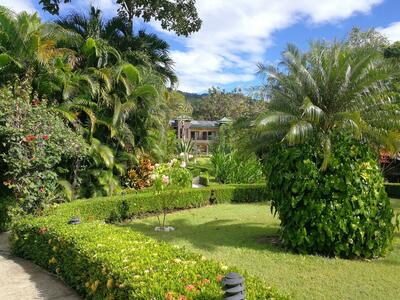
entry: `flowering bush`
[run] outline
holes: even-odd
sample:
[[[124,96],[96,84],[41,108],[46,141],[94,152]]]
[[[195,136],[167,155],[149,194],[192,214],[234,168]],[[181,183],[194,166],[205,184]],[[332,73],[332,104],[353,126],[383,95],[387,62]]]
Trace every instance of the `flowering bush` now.
[[[69,170],[63,167],[66,162],[72,158],[85,155],[86,145],[82,138],[68,127],[62,118],[46,107],[46,101],[30,100],[31,91],[29,86],[21,86],[17,85],[13,87],[5,87],[0,90],[0,138],[3,142],[0,146],[0,167],[2,171],[0,175],[0,188],[4,193],[12,194],[18,205],[24,212],[31,213],[41,209],[48,203],[62,200],[63,196],[59,189],[59,179],[68,175]]]
[[[164,164],[155,165],[155,169],[153,177],[154,179],[159,178],[163,176],[167,176],[170,181],[167,186],[174,188],[182,188],[191,187],[193,178],[191,173],[186,167],[186,162],[177,160],[178,159],[174,159],[169,162]],[[160,187],[156,187],[156,189],[158,188]]]
[[[186,161],[179,162],[178,160],[174,159],[169,162],[169,163],[161,165],[157,165],[155,170],[155,174],[153,174],[154,181],[154,185],[156,193],[161,193],[165,188],[171,187],[175,189],[178,194],[180,189],[191,187],[193,178],[191,172],[186,169]],[[163,212],[163,222],[161,222],[159,216],[158,219],[160,226],[165,227],[165,222],[167,211],[168,206],[165,198],[163,198],[162,210]]]

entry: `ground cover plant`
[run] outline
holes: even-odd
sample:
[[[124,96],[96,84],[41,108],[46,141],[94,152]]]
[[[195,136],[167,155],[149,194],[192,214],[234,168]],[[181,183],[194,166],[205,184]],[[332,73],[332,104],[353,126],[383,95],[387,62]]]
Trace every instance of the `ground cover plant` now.
[[[175,192],[170,193],[166,192],[155,196],[149,193],[76,201],[62,205],[46,212],[46,216],[21,220],[14,228],[12,235],[12,249],[15,254],[27,258],[57,274],[84,296],[91,299],[220,299],[223,293],[220,284],[223,274],[236,269],[164,243],[160,243],[128,227],[106,224],[103,220],[121,204],[129,208],[123,213],[133,217],[162,210],[163,197],[175,196],[169,203],[171,209],[201,206],[210,203],[211,193],[219,202],[244,201],[262,201],[267,198],[262,196],[263,186],[234,186],[222,187],[218,190],[206,189],[185,189],[177,200]],[[267,284],[245,274],[248,299],[287,298]],[[77,225],[67,224],[71,216],[79,216],[82,223]]]
[[[225,204],[188,210],[174,213],[169,216],[169,223],[178,230],[167,233],[154,232],[153,227],[157,222],[156,218],[152,217],[145,219],[136,220],[126,225],[151,237],[190,250],[228,265],[237,266],[286,292],[294,299],[397,299],[400,292],[398,267],[400,263],[400,234],[396,232],[391,252],[384,259],[362,260],[351,260],[311,255],[296,254],[288,251],[279,243],[279,219],[270,214],[270,205],[261,203],[259,204]],[[392,200],[392,206],[395,211],[400,212],[400,200]]]

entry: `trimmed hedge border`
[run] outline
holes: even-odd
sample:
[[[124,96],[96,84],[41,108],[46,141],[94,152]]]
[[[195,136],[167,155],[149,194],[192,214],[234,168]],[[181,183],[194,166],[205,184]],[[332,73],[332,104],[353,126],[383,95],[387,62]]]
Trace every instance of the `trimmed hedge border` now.
[[[385,183],[385,189],[388,196],[392,198],[399,198],[400,200],[400,183]]]
[[[3,197],[5,198],[0,198],[0,232],[4,232],[10,229],[11,221],[11,215],[10,211],[16,207],[16,200],[10,197]]]
[[[238,269],[225,267],[220,263],[206,259],[200,255],[190,253],[185,250],[163,242],[158,242],[122,224],[118,225],[105,224],[103,220],[124,200],[129,206],[129,215],[138,216],[161,211],[161,203],[166,199],[170,209],[182,209],[207,205],[212,201],[219,203],[261,202],[266,200],[267,194],[263,185],[232,185],[210,188],[170,191],[157,195],[146,193],[75,201],[47,211],[45,216],[34,218],[28,218],[17,223],[13,230],[11,241],[13,253],[31,260],[50,271],[55,273],[87,299],[222,299],[222,292],[220,282],[222,276]],[[286,296],[267,286],[264,282],[239,271],[245,275],[247,299],[286,299]],[[79,216],[82,220],[80,225],[68,225],[67,221],[73,216]]]

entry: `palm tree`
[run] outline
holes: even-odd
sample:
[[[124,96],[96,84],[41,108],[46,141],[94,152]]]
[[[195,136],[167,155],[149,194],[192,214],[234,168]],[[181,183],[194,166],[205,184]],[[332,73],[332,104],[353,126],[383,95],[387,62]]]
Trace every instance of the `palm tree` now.
[[[320,169],[326,170],[331,152],[331,135],[334,130],[348,129],[355,137],[367,139],[375,145],[393,146],[398,139],[399,118],[398,103],[391,95],[389,87],[394,72],[379,52],[367,47],[356,47],[336,42],[332,44],[322,43],[312,43],[308,53],[303,54],[294,45],[289,45],[283,55],[283,59],[280,64],[281,68],[259,65],[260,74],[267,75],[269,83],[271,100],[268,111],[257,120],[258,129],[254,143],[260,150],[270,143],[282,141],[290,145],[294,145],[305,142],[309,137],[316,137],[324,151],[324,159]]]
[[[114,17],[108,21],[104,21],[100,10],[91,6],[89,15],[77,13],[73,13],[66,17],[58,20],[57,24],[64,28],[69,30],[79,35],[84,39],[92,38],[96,40],[101,39],[106,41],[121,52],[124,60],[136,66],[143,66],[151,68],[163,77],[164,81],[169,81],[172,85],[178,81],[173,69],[173,62],[169,55],[169,47],[168,43],[158,37],[154,34],[148,34],[143,30],[139,31],[137,35],[133,35],[130,29],[128,21],[120,17]]]
[[[48,26],[42,23],[37,13],[31,15],[25,12],[16,14],[4,6],[0,6],[0,68],[1,82],[4,83],[16,76],[30,72],[38,72],[41,68],[45,68],[52,62],[53,58],[64,55],[69,50],[57,48],[54,41],[51,37],[52,33]]]

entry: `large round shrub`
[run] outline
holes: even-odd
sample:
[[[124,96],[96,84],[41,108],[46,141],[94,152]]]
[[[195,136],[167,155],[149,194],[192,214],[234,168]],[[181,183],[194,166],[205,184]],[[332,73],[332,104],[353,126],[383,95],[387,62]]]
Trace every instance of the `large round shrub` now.
[[[390,206],[390,202],[384,189],[383,178],[377,163],[377,158],[367,145],[343,135],[336,135],[332,140],[332,152],[328,169],[323,172],[320,168],[323,158],[322,148],[313,141],[292,147],[288,147],[282,144],[276,146],[264,161],[265,170],[268,178],[267,185],[271,193],[273,209],[278,213],[281,221],[281,235],[284,245],[297,252],[304,253],[316,253],[324,255],[350,258],[355,257],[364,257],[369,258],[383,255],[390,244],[393,236],[394,227],[392,223],[393,212]]]

